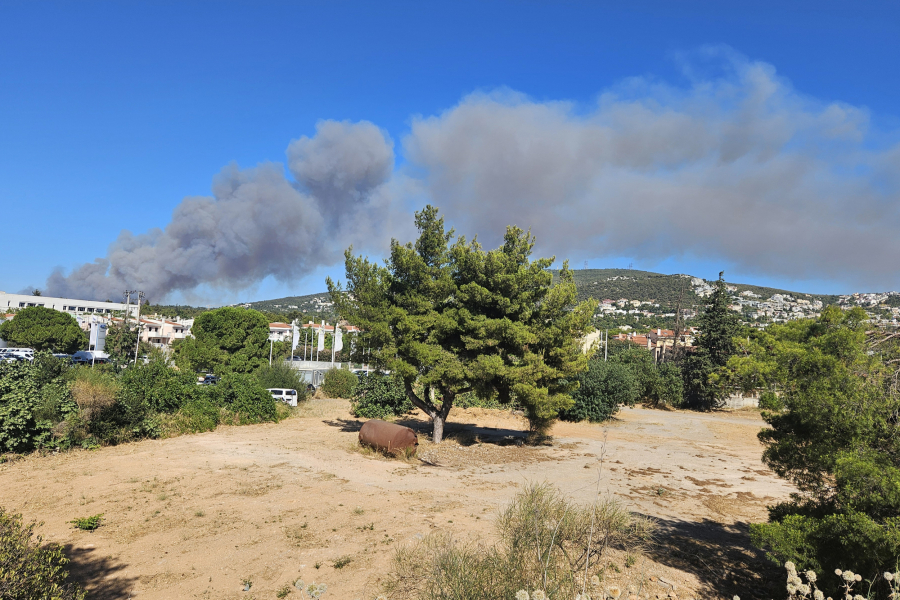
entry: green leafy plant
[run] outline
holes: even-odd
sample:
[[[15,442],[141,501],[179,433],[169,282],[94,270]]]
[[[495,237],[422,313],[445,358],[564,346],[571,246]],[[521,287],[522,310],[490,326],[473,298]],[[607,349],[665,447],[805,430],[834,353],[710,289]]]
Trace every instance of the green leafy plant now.
[[[352,398],[358,381],[357,376],[348,370],[332,368],[327,371],[322,385],[322,389],[325,394],[332,398]]]
[[[103,519],[103,513],[88,517],[78,518],[68,522],[73,524],[75,528],[86,531],[93,531],[101,526]]]
[[[784,404],[778,395],[771,391],[767,391],[760,394],[758,407],[761,409],[771,411],[779,411],[784,408]]]
[[[25,526],[20,515],[8,513],[0,506],[0,597],[4,600],[83,600],[86,596],[85,592],[75,584],[67,582],[68,570],[66,566],[69,562],[60,547],[54,544],[44,544],[42,538],[34,535],[35,522]]]
[[[406,393],[402,380],[396,377],[379,372],[372,372],[367,374],[361,374],[352,397],[351,406],[351,412],[357,417],[371,419],[384,419],[409,413],[413,410],[413,406]]]
[[[348,565],[352,562],[352,557],[346,555],[341,557],[340,557],[334,561],[333,565],[335,569],[341,569]]]
[[[640,383],[629,366],[623,363],[594,359],[589,362],[588,370],[578,376],[579,386],[572,395],[575,403],[572,407],[561,412],[560,417],[565,420],[576,421],[587,420],[593,422],[600,422],[610,419],[618,410],[620,404],[633,404],[640,395]]]

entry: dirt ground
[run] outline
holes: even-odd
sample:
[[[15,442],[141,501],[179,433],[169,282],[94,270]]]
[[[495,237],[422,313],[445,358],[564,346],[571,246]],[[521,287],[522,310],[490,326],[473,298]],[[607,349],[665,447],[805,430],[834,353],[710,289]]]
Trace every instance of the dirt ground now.
[[[324,598],[371,600],[378,594],[397,545],[411,543],[438,529],[461,537],[492,534],[492,517],[525,483],[550,481],[578,501],[590,502],[598,492],[620,498],[631,510],[655,518],[660,530],[655,547],[630,567],[613,551],[606,579],[652,599],[673,593],[682,598],[771,597],[783,576],[749,545],[748,523],[766,519],[765,506],[785,497],[792,489],[760,463],[761,446],[754,436],[764,424],[756,412],[704,413],[627,408],[607,425],[557,423],[552,446],[523,446],[525,421],[509,412],[476,409],[452,411],[446,442],[437,447],[424,441],[428,423],[418,418],[404,422],[420,431],[420,456],[407,463],[355,451],[359,421],[350,416],[348,401],[313,400],[294,417],[277,424],[220,428],[214,432],[99,449],[30,457],[0,465],[0,506],[43,523],[39,530],[46,540],[62,544],[73,561],[73,574],[99,599],[276,598],[277,590],[300,579],[329,585]],[[102,513],[105,524],[93,533],[73,529],[69,520]]]

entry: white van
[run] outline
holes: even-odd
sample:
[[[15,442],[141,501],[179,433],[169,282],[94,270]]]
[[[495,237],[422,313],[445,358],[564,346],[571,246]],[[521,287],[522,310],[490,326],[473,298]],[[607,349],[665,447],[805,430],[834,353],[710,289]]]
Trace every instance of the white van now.
[[[276,400],[284,402],[292,407],[296,407],[298,403],[297,401],[298,397],[297,390],[293,389],[271,388],[266,391],[271,393],[272,397]]]

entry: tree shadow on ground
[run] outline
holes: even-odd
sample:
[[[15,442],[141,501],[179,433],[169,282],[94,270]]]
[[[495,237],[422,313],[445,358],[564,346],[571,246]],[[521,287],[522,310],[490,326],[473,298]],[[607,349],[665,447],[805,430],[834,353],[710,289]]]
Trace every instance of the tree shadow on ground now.
[[[523,444],[528,433],[511,429],[486,427],[469,424],[447,422],[444,429],[444,440],[450,440],[462,446],[469,446],[479,443],[493,444],[502,446]],[[431,438],[433,427],[430,421],[413,417],[407,417],[393,421],[399,425],[411,428],[420,438]],[[333,419],[322,421],[327,425],[338,428],[342,432],[349,433],[358,432],[366,419]]]
[[[700,598],[733,598],[736,594],[741,600],[778,598],[784,596],[785,575],[783,570],[766,558],[765,553],[751,545],[748,522],[739,522],[729,525],[706,519],[698,522],[649,517],[657,523],[656,542],[648,554],[657,562],[696,575],[702,586],[697,592]]]
[[[116,600],[130,597],[137,577],[126,577],[123,572],[127,565],[107,556],[97,555],[95,548],[77,548],[68,543],[64,548],[65,555],[71,561],[68,566],[70,574],[69,579],[87,589],[89,600]]]

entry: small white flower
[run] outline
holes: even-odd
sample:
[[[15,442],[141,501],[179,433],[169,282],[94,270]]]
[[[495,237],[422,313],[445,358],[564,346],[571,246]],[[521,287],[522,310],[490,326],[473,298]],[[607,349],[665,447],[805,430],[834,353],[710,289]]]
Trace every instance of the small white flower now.
[[[885,572],[883,575],[885,580],[889,581],[889,582],[893,580],[893,574],[889,572]]]
[[[806,577],[809,582],[814,582],[817,580],[817,576],[815,572],[811,570],[807,570],[805,574]]]
[[[740,600],[739,596],[735,595],[732,600]]]
[[[858,594],[853,597],[853,600],[865,600],[867,599],[863,596]]]
[[[802,595],[807,596],[808,596],[811,590],[809,585],[803,584],[802,584],[798,586],[798,589]]]
[[[525,590],[520,590],[516,593],[515,600],[530,600],[529,593]]]
[[[856,582],[860,582],[862,579],[861,575],[856,573],[854,578]]]
[[[842,576],[842,572],[841,569],[837,569],[836,568],[835,573],[837,576]]]
[[[591,585],[595,587],[599,587],[600,585],[600,580],[598,575],[593,575],[591,578]]]
[[[794,596],[796,594],[797,590],[796,586],[792,583],[788,583],[786,587],[787,590],[790,596]]]
[[[816,589],[813,595],[814,596],[814,600],[824,600],[824,593],[820,590]]]
[[[848,582],[853,581],[855,578],[855,574],[851,571],[844,571],[842,575],[841,575],[844,580]]]
[[[617,600],[621,594],[621,589],[617,586],[610,586],[606,592],[608,597],[614,599],[612,600]]]
[[[545,594],[542,590],[534,590],[531,596],[531,600],[547,600],[547,598]]]
[[[802,580],[796,575],[792,574],[787,577],[787,582],[794,585],[795,586],[799,586],[802,584]]]
[[[796,569],[794,563],[790,561],[787,561],[784,566],[788,572],[795,572]]]

